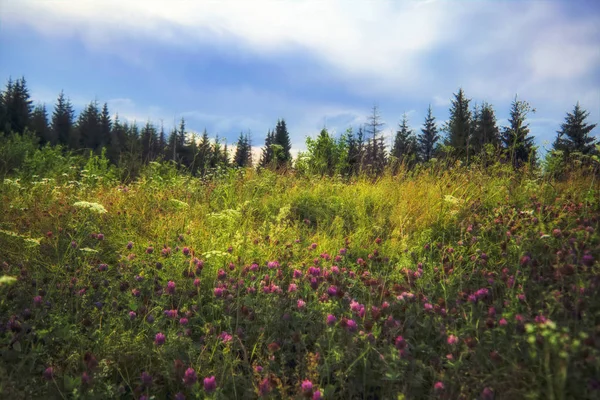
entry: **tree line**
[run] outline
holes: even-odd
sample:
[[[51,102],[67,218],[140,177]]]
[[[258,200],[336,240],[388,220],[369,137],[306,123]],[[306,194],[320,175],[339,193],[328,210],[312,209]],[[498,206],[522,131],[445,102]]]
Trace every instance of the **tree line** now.
[[[351,127],[336,138],[325,128],[314,138],[306,138],[306,150],[292,160],[290,135],[285,120],[279,118],[274,129],[268,130],[257,165],[253,161],[251,134],[241,132],[236,142],[233,157],[229,151],[228,144],[217,136],[211,139],[205,129],[200,135],[187,131],[184,119],[167,134],[162,124],[158,127],[149,121],[140,127],[136,122],[121,121],[118,114],[112,117],[107,105],[92,101],[77,116],[69,98],[61,91],[50,116],[45,104],[34,105],[23,77],[16,80],[9,79],[0,96],[0,129],[4,134],[33,132],[41,145],[58,145],[73,151],[105,152],[106,157],[116,165],[132,169],[156,160],[172,161],[184,167],[194,175],[203,175],[218,168],[239,167],[256,167],[283,170],[293,168],[314,174],[327,175],[339,174],[347,176],[363,174],[378,176],[388,169],[397,172],[401,166],[408,169],[438,158],[470,164],[473,160],[487,165],[500,160],[518,169],[526,165],[535,167],[539,160],[527,119],[535,111],[529,103],[516,97],[511,104],[508,124],[502,127],[498,126],[493,106],[486,102],[474,106],[461,88],[452,97],[448,121],[440,126],[436,121],[431,105],[418,133],[410,127],[408,116],[404,114],[393,136],[393,142],[389,149],[383,134],[384,124],[377,106],[373,107],[364,124],[355,128]],[[586,123],[589,113],[577,103],[572,112],[568,112],[553,143],[549,156],[564,162],[575,155],[587,156],[596,154],[596,139],[590,134],[597,125]]]

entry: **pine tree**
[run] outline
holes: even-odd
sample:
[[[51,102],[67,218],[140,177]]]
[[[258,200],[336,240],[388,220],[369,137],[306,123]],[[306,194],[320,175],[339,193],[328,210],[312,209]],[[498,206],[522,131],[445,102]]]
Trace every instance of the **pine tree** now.
[[[167,146],[164,128],[162,121],[161,122],[161,126],[157,147],[157,155],[166,159],[166,153],[165,155],[166,148],[166,144]]]
[[[501,138],[504,149],[510,161],[514,168],[522,167],[527,161],[534,165],[536,161],[536,154],[534,146],[534,139],[530,134],[529,125],[525,123],[527,116],[530,112],[535,112],[527,102],[518,100],[516,96],[511,105],[509,122],[509,126],[504,127]]]
[[[391,154],[395,159],[398,164],[405,164],[410,167],[416,162],[417,158],[416,154],[417,146],[417,142],[414,133],[408,124],[408,118],[406,114],[403,114],[403,118],[398,130],[396,132],[394,143]]]
[[[450,117],[444,129],[447,133],[445,144],[454,148],[454,154],[458,159],[468,158],[469,154],[470,138],[472,133],[471,129],[472,117],[469,107],[470,99],[467,99],[461,87],[458,92],[454,96],[450,110]]]
[[[52,136],[48,120],[48,116],[46,108],[44,104],[38,104],[34,109],[31,119],[31,130],[35,132],[40,139],[40,144],[43,145],[47,143],[56,144],[56,140]]]
[[[553,149],[563,151],[567,157],[573,152],[577,152],[586,155],[595,153],[596,139],[589,134],[598,124],[589,124],[585,122],[590,113],[581,108],[578,101],[571,113],[567,113],[565,120],[557,134],[556,140],[553,144]]]
[[[107,157],[115,164],[119,162],[120,157],[122,150],[122,146],[125,145],[127,136],[127,127],[124,127],[120,122],[118,115],[116,115],[114,122],[111,127],[109,144],[107,146]]]
[[[57,99],[52,117],[51,126],[52,134],[56,139],[59,144],[66,146],[70,145],[74,148],[78,148],[78,140],[74,140],[72,139],[75,134],[74,123],[75,115],[72,104],[68,98],[66,98],[62,90]],[[73,146],[76,142],[77,146],[73,147]]]
[[[483,102],[482,106],[475,109],[473,117],[474,124],[472,145],[474,154],[479,154],[484,149],[487,144],[493,145],[494,147],[499,145],[500,138],[496,120],[495,113],[491,105],[486,102]]]
[[[433,158],[435,148],[440,138],[438,133],[438,129],[436,123],[435,118],[432,113],[431,105],[429,105],[427,114],[421,133],[418,138],[418,146],[421,159],[425,162],[427,162]]]
[[[365,125],[365,132],[369,137],[366,144],[364,162],[366,170],[371,174],[377,176],[382,174],[385,168],[386,162],[386,154],[384,140],[381,134],[382,128],[385,124],[381,120],[378,108],[375,104],[372,108],[372,113],[367,118],[367,122]]]
[[[349,128],[345,138],[346,142],[345,146],[347,150],[346,161],[347,169],[343,171],[345,175],[351,176],[354,175],[358,175],[360,170],[361,158],[362,143],[359,143],[362,139],[355,138],[353,132],[352,128]],[[362,127],[359,130],[359,135],[362,136]]]
[[[101,135],[100,114],[97,101],[93,101],[85,108],[79,116],[77,124],[77,130],[79,135],[80,145],[83,148],[90,149],[96,152],[100,149],[102,141]]]
[[[212,148],[208,134],[205,128],[204,130],[199,144],[198,151],[198,157],[197,155],[198,163],[198,170],[201,175],[205,174],[210,166],[212,155]]]
[[[272,145],[275,144],[275,136],[273,132],[269,130],[265,140],[265,142],[260,160],[259,165],[264,168],[271,166],[273,159],[273,149]]]
[[[277,122],[275,131],[274,136],[273,144],[281,146],[281,151],[277,152],[277,163],[278,167],[286,164],[290,163],[292,159],[291,154],[291,143],[285,120],[282,119]]]
[[[112,122],[106,101],[103,105],[102,110],[100,116],[100,143],[101,147],[109,148],[111,145],[112,136],[111,134],[112,126]]]
[[[236,144],[236,149],[233,160],[233,164],[238,167],[243,168],[247,167],[251,167],[252,163],[251,156],[251,147],[249,141],[248,135],[245,135],[241,132]]]
[[[149,120],[144,127],[141,132],[141,150],[142,160],[146,163],[152,161],[157,157],[156,150],[156,143],[158,142],[158,138],[156,129]]]
[[[6,90],[4,94],[4,99],[5,125],[8,130],[19,133],[23,133],[26,128],[30,126],[30,121],[33,108],[28,88],[24,77],[13,82],[9,79]]]

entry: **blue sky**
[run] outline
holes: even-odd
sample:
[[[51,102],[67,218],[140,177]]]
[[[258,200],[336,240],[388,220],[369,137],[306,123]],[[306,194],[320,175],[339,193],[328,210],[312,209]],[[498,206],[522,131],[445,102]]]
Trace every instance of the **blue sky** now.
[[[295,149],[302,149],[307,135],[315,136],[324,125],[338,134],[365,121],[373,104],[378,104],[389,136],[405,111],[414,130],[420,128],[429,103],[440,123],[447,119],[450,97],[461,86],[473,103],[487,101],[494,105],[500,125],[505,124],[510,104],[516,93],[538,110],[530,117],[531,130],[540,146],[552,141],[565,115],[578,100],[590,113],[590,122],[600,122],[600,1],[475,1],[459,0],[361,1],[357,0],[307,1],[225,1],[3,0],[0,4],[0,78],[26,76],[33,99],[51,106],[62,89],[79,109],[95,98],[125,119],[144,123],[149,119],[170,129],[175,121],[185,116],[189,130],[208,132],[234,142],[241,131],[251,131],[254,145],[261,146],[267,131],[280,118],[286,119]]]

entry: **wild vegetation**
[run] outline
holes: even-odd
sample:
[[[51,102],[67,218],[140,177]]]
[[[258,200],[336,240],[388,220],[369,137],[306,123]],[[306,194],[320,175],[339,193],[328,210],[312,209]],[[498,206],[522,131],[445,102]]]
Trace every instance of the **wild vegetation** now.
[[[599,158],[579,105],[558,133],[556,149],[542,164],[525,162],[521,150],[528,148],[522,117],[513,116],[515,129],[496,136],[497,144],[476,142],[483,153],[471,153],[472,135],[463,154],[456,143],[440,153],[433,145],[440,139],[430,113],[421,137],[411,140],[407,121],[400,125],[401,134],[385,164],[351,164],[379,148],[376,124],[364,131],[374,139],[368,147],[349,153],[349,134],[343,142],[322,131],[292,165],[287,157],[283,120],[270,135],[273,162],[258,169],[215,164],[201,173],[164,156],[136,164],[115,163],[106,144],[84,155],[61,143],[39,146],[40,136],[24,126],[0,138],[1,181],[0,188],[0,391],[3,398],[162,399],[171,398],[454,399],[594,399],[600,395],[600,237],[597,230],[600,214]],[[495,157],[510,136],[517,145]],[[424,149],[421,153],[401,159],[404,149]],[[526,106],[515,103],[515,113],[527,112]],[[458,122],[447,129],[460,131]],[[476,126],[489,137],[489,129]]]

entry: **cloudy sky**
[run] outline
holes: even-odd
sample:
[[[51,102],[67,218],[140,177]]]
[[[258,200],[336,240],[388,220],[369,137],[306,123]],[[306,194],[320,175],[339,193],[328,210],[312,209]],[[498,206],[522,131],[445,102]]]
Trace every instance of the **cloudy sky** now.
[[[337,134],[363,123],[373,104],[378,104],[388,133],[396,127],[403,113],[408,113],[412,127],[419,130],[429,103],[440,123],[447,119],[450,97],[461,86],[473,103],[492,102],[501,125],[505,124],[510,104],[516,94],[538,110],[529,120],[539,145],[552,141],[565,115],[578,100],[590,113],[590,122],[600,122],[600,3],[596,0],[479,1],[453,0],[362,1],[358,0],[289,1],[237,0],[206,1],[104,0],[1,0],[0,5],[0,78],[25,76],[34,100],[52,106],[60,90],[64,90],[78,109],[96,98],[122,117],[144,123],[149,119],[168,128],[183,116],[191,130],[207,129],[232,143],[241,131],[250,131],[255,145],[262,145],[266,132],[280,118],[286,118],[294,147],[303,148],[306,135],[314,135],[325,125]]]

